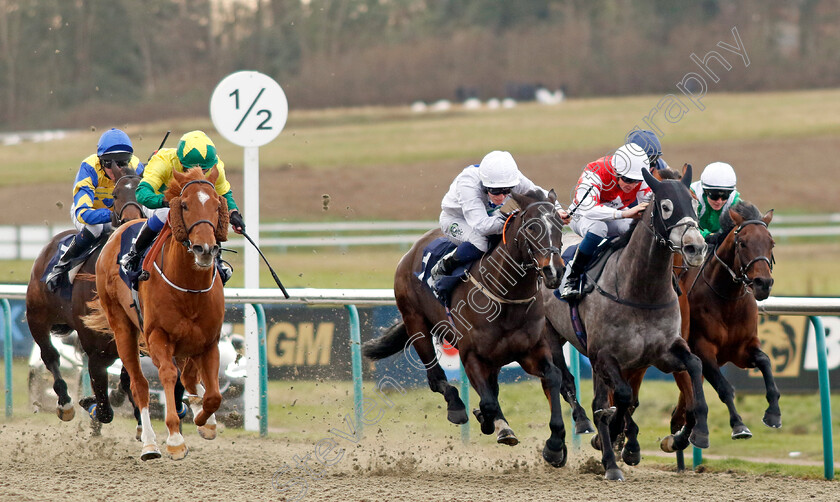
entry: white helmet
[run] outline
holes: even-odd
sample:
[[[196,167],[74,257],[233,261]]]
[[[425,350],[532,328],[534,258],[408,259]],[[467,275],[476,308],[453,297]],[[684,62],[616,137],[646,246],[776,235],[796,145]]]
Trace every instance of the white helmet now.
[[[644,149],[638,145],[631,143],[618,148],[613,155],[612,162],[617,177],[624,177],[643,182],[642,169],[649,169],[649,159]]]
[[[700,178],[702,189],[719,189],[734,190],[735,188],[737,179],[734,170],[730,164],[719,162],[715,162],[706,166]]]
[[[482,183],[485,188],[500,188],[513,187],[519,184],[521,176],[516,163],[510,153],[506,151],[492,151],[485,156],[479,165],[479,175]]]

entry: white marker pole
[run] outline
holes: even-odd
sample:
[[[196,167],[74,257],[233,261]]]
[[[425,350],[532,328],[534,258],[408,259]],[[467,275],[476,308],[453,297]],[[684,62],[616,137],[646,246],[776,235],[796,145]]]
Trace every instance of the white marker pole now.
[[[227,76],[218,84],[211,97],[210,110],[213,123],[219,133],[234,144],[244,147],[243,215],[248,233],[255,245],[259,246],[259,147],[272,141],[283,130],[288,114],[288,103],[282,88],[271,77],[255,71],[240,71]],[[244,429],[251,431],[260,430],[259,403],[260,372],[258,327],[255,310],[246,304],[244,320],[246,349],[246,369],[247,373],[244,395]],[[259,289],[259,255],[255,247],[245,245],[244,250],[244,285],[246,289]]]

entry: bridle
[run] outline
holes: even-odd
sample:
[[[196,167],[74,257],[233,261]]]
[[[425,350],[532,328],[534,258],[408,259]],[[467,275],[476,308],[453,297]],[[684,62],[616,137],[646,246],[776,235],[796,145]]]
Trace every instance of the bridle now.
[[[554,210],[554,204],[546,201],[538,201],[530,204],[523,209],[517,209],[511,212],[506,219],[502,233],[503,244],[507,244],[507,226],[519,213],[523,215],[535,206],[544,205],[549,205],[551,208],[550,212],[543,212],[539,218],[545,223],[548,237],[548,246],[537,249],[538,253],[553,255],[560,255],[560,248],[552,243],[550,228],[552,224],[548,219]],[[521,235],[523,230],[534,218],[530,218],[522,221],[513,238],[514,245],[519,246],[520,237],[525,239],[529,259],[528,263],[517,263],[523,271],[534,270],[540,270],[540,266],[532,248],[532,240]],[[499,303],[514,304],[530,304],[536,300],[536,293],[530,297],[521,299],[509,299],[501,297],[495,294],[468,273],[468,279],[487,297]],[[538,292],[538,286],[542,278],[542,274],[537,274],[537,286],[536,291]],[[482,264],[478,270],[484,269]],[[481,258],[482,262],[487,254]]]
[[[144,213],[144,209],[142,205],[135,201],[126,201],[116,215],[116,226],[120,226],[128,221],[123,216],[123,215],[127,207],[136,207],[139,211],[142,216]],[[128,178],[135,178],[140,179],[141,177],[135,174],[130,174],[119,177],[116,182],[115,180],[114,186],[116,187],[123,179]]]
[[[650,199],[651,204],[654,205],[649,223],[643,226],[652,234],[654,239],[657,244],[666,247],[672,252],[678,252],[685,261],[684,246],[684,238],[686,233],[692,228],[699,230],[699,225],[696,218],[685,221],[683,217],[680,221],[672,225],[667,225],[660,212],[659,204],[655,204],[655,196]],[[675,246],[668,237],[672,230],[681,227],[685,227],[680,238],[680,246]],[[663,229],[661,233],[657,230],[657,226]]]
[[[767,224],[761,220],[748,220],[741,223],[734,232],[734,238],[735,256],[733,264],[737,263],[740,265],[738,274],[720,258],[717,252],[717,246],[713,253],[715,258],[732,277],[733,282],[743,284],[745,288],[750,288],[754,281],[747,276],[749,270],[755,263],[763,261],[767,263],[772,273],[775,260],[772,250],[770,258],[763,255],[755,257],[744,265],[741,259],[740,253],[741,243],[739,236],[740,232],[748,225],[760,225],[767,228]]]
[[[205,219],[201,219],[192,223],[186,230],[186,239],[181,243],[192,253],[192,244],[189,235],[194,228],[200,224],[204,223],[209,224],[215,234],[216,228],[216,224],[209,220]],[[215,190],[215,185],[211,182],[205,179],[198,180],[192,180],[186,183],[182,188],[179,197],[183,197],[185,191],[191,184],[206,184],[210,186]],[[183,214],[182,216],[182,222],[183,220]]]

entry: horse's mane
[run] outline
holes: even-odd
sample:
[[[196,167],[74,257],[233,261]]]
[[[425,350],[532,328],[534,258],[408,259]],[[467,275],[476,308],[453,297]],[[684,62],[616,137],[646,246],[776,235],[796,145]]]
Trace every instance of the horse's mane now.
[[[728,211],[722,211],[719,219],[721,227],[718,232],[709,236],[708,240],[710,243],[717,244],[723,241],[736,225],[732,219]],[[748,201],[742,200],[730,208],[743,218],[745,221],[750,220],[760,220],[762,215],[758,208]]]
[[[523,194],[511,193],[513,199],[522,206],[522,210],[529,204],[533,202],[542,202],[548,200],[544,193],[540,190],[535,189]]]
[[[675,170],[671,168],[666,168],[658,171],[661,180],[671,179],[674,180],[679,180],[682,178],[682,174]]]
[[[165,196],[165,200],[170,201],[171,199],[180,195],[182,188],[182,184],[173,176],[164,194]],[[204,174],[201,169],[196,167],[184,171],[184,173],[187,177],[187,182],[195,180],[200,180],[205,178]]]

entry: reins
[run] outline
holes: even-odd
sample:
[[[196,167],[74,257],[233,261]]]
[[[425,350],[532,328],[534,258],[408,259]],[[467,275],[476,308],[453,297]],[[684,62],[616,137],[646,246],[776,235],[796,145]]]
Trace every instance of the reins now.
[[[733,266],[737,263],[741,264],[739,270],[740,275],[735,272],[718,254],[719,245],[714,248],[713,255],[716,260],[729,274],[734,283],[743,285],[744,290],[742,294],[737,297],[730,298],[722,295],[716,290],[703,274],[703,280],[715,294],[724,299],[731,300],[740,298],[751,292],[751,288],[754,281],[748,277],[748,271],[755,263],[763,261],[767,263],[772,273],[775,260],[772,251],[770,259],[763,255],[754,258],[745,265],[741,263],[739,234],[746,226],[754,224],[767,228],[767,224],[762,220],[748,220],[741,223],[733,232],[734,238],[733,242],[734,254]],[[703,269],[701,270],[699,275],[702,275]]]

